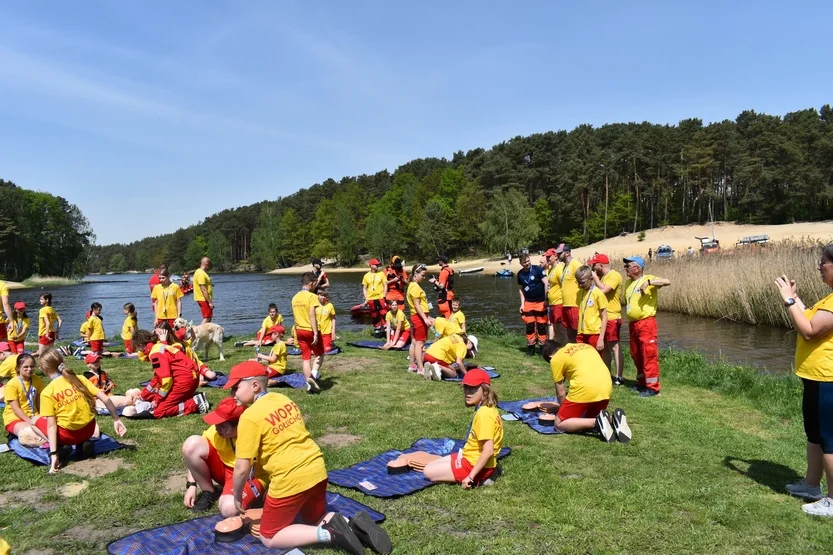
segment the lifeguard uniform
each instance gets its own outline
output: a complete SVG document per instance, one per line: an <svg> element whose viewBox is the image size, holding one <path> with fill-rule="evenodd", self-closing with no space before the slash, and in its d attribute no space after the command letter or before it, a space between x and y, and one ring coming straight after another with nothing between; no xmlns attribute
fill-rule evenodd
<svg viewBox="0 0 833 555"><path fill-rule="evenodd" d="M287 363L287 350L286 345L283 341L279 340L273 346L270 352L270 356L275 356L277 357L276 361L268 364L267 369L267 374L269 379L277 378L285 374Z"/></svg>
<svg viewBox="0 0 833 555"><path fill-rule="evenodd" d="M58 328L58 315L52 306L44 306L39 309L38 318L38 343L41 345L50 346L54 344Z"/></svg>
<svg viewBox="0 0 833 555"><path fill-rule="evenodd" d="M273 342L269 331L273 326L282 325L283 323L283 318L281 314L277 314L274 320L268 314L264 319L257 333L256 338L257 341L261 341L262 344L272 344ZM265 330L265 333L264 333L260 330Z"/></svg>
<svg viewBox="0 0 833 555"><path fill-rule="evenodd" d="M296 344L301 350L302 360L310 360L313 354L319 357L325 353L324 349L323 342L320 338L314 345L313 342L314 335L312 329L309 312L310 307L316 307L316 313L320 304L316 294L306 290L301 290L293 297L291 305L292 305L296 334L297 335Z"/></svg>
<svg viewBox="0 0 833 555"><path fill-rule="evenodd" d="M622 298L622 276L617 270L610 270L601 280L602 283L612 288L607 294L606 292L608 320L604 338L605 342L618 342L620 339L620 334L622 322L621 310Z"/></svg>
<svg viewBox="0 0 833 555"><path fill-rule="evenodd" d="M450 318L452 312L449 304L454 297L454 270L447 265L440 269L437 282L444 287L438 289L438 311L446 318Z"/></svg>
<svg viewBox="0 0 833 555"><path fill-rule="evenodd" d="M136 349L133 343L133 332L138 328L138 324L133 316L127 316L123 324L121 336L123 340L126 353L130 354L134 353Z"/></svg>
<svg viewBox="0 0 833 555"><path fill-rule="evenodd" d="M558 277L562 292L562 322L565 328L575 331L578 331L578 321L579 317L578 304L578 298L580 287L575 277L575 273L582 264L576 259L571 259L568 263L564 264Z"/></svg>
<svg viewBox="0 0 833 555"><path fill-rule="evenodd" d="M260 532L263 537L270 538L284 528L292 524L298 515L304 524L316 525L327 512L326 503L327 473L322 452L307 430L297 404L282 394L270 392L258 397L239 419L236 452L237 458L253 460L257 458L257 464L269 477L269 487L264 504Z"/></svg>
<svg viewBox="0 0 833 555"><path fill-rule="evenodd" d="M155 314L157 324L161 322L166 322L173 328L174 322L179 316L177 309L177 301L184 296L179 286L173 283L169 283L167 287L158 284L153 290L151 296L155 303Z"/></svg>
<svg viewBox="0 0 833 555"><path fill-rule="evenodd" d="M424 315L428 315L429 306L425 292L415 281L408 284L407 293L407 304L409 309L410 319L413 329L413 339L416 341L425 341L427 338L427 326L424 320L420 316L415 307L418 304L421 308Z"/></svg>
<svg viewBox="0 0 833 555"><path fill-rule="evenodd" d="M223 437L216 431L216 426L212 425L202 433L201 437L208 441L208 455L205 461L208 467L212 481L222 486L222 495L233 495L233 476L236 459L235 448L235 440ZM247 482L243 489L242 504L244 509L250 508L254 502L262 497L268 478L258 464L253 465L254 477Z"/></svg>
<svg viewBox="0 0 833 555"><path fill-rule="evenodd" d="M333 350L333 338L332 334L333 324L336 314L333 304L329 302L328 303L319 307L316 311L316 317L320 336L323 343L324 353Z"/></svg>
<svg viewBox="0 0 833 555"><path fill-rule="evenodd" d="M658 326L655 318L658 305L657 290L656 286L648 286L645 295L641 293L640 288L644 283L658 277L651 275L643 275L638 280L627 280L625 292L626 310L629 321L630 351L637 370L637 387L650 389L656 392L660 392L660 377L658 335Z"/></svg>
<svg viewBox="0 0 833 555"><path fill-rule="evenodd" d="M481 455L483 450L481 444L489 440L493 440L494 448L494 453L487 461L484 467L474 478L474 484L480 485L494 474L497 466L497 456L502 448L503 438L503 427L499 412L496 407L479 406L476 410L464 445L461 450L451 455L452 472L456 481L460 483L468 477Z"/></svg>
<svg viewBox="0 0 833 555"><path fill-rule="evenodd" d="M451 318L450 316L449 321L456 324L460 327L462 332L464 324L465 326L466 318L464 314L461 310L452 313Z"/></svg>
<svg viewBox="0 0 833 555"><path fill-rule="evenodd" d="M402 309L397 309L397 312L389 311L386 315L386 321L390 326L390 333L388 337L388 341L392 341L395 339L397 327L401 327L399 337L397 341L398 342L408 343L411 335L411 325L404 312Z"/></svg>
<svg viewBox="0 0 833 555"><path fill-rule="evenodd" d="M562 322L563 304L562 289L560 279L565 265L561 261L550 269L548 273L548 280L549 288L547 294L547 299L549 307L549 322L554 325Z"/></svg>
<svg viewBox="0 0 833 555"><path fill-rule="evenodd" d="M458 335L450 335L433 342L423 355L424 362L435 363L446 368L450 368L452 364L456 363L457 359L464 359L467 353L467 341ZM458 373L462 371L461 368Z"/></svg>
<svg viewBox="0 0 833 555"><path fill-rule="evenodd" d="M385 293L386 277L385 273L381 271L370 271L365 274L362 280L362 285L367 288L367 303L370 309L370 313L373 320L373 324L375 328L380 328L382 324L382 319L387 311L385 303L383 302Z"/></svg>
<svg viewBox="0 0 833 555"><path fill-rule="evenodd" d="M105 333L102 320L97 316L91 313L87 320L82 325L80 328L81 335L87 337L91 351L99 354L103 353L105 337Z"/></svg>
<svg viewBox="0 0 833 555"><path fill-rule="evenodd" d="M563 421L572 418L594 418L603 410L607 408L612 390L612 382L607 368L595 348L587 344L569 343L556 352L550 361L552 377L555 383L560 383L566 379L569 383L569 391L558 412L558 418Z"/></svg>
<svg viewBox="0 0 833 555"><path fill-rule="evenodd" d="M210 276L201 267L194 272L193 281L193 293L194 299L198 304L203 318L213 318L213 310L209 305L213 300L213 286ZM205 286L207 291L207 298L203 293L201 286Z"/></svg>
<svg viewBox="0 0 833 555"><path fill-rule="evenodd" d="M93 436L96 426L94 407L90 405L86 397L79 391L65 378L60 375L46 385L40 396L40 416L47 417L55 417L58 429L58 445L78 445L88 440ZM100 391L82 375L76 377L82 386L86 388L93 397ZM48 437L48 426L46 418L40 418L36 424L39 430ZM51 446L54 451L56 446Z"/></svg>
<svg viewBox="0 0 833 555"><path fill-rule="evenodd" d="M580 289L578 301L579 305L579 317L576 343L583 343L595 347L599 337L602 333L601 324L601 311L607 308L607 299L604 293L593 284L589 290Z"/></svg>
<svg viewBox="0 0 833 555"><path fill-rule="evenodd" d="M154 375L150 382L141 393L141 399L150 402L156 402L157 406L152 410L155 418L186 415L198 412L198 407L193 398L199 385L199 372L196 364L184 351L179 345L166 345L158 343L152 347L148 356L153 368Z"/></svg>
<svg viewBox="0 0 833 555"><path fill-rule="evenodd" d="M109 396L115 394L116 385L105 371L100 369L96 373L90 370L84 371L84 376L97 388Z"/></svg>
<svg viewBox="0 0 833 555"><path fill-rule="evenodd" d="M14 435L14 427L21 421L14 412L11 407L11 401L17 401L20 408L30 419L39 413L39 408L40 394L45 387L42 379L38 375L33 375L31 381L25 381L19 376L9 381L4 388L4 393L5 407L3 411L3 424L6 430L10 435Z"/></svg>
<svg viewBox="0 0 833 555"><path fill-rule="evenodd" d="M408 273L403 269L398 270L392 266L388 266L385 270L386 279L388 283L388 290L385 298L388 303L394 300L400 303L404 303L405 299L405 291L408 281ZM398 277L400 281L392 282L390 281Z"/></svg>
<svg viewBox="0 0 833 555"><path fill-rule="evenodd" d="M440 337L447 337L451 335L459 335L463 334L462 328L454 321L441 317L435 318L433 327Z"/></svg>
<svg viewBox="0 0 833 555"><path fill-rule="evenodd" d="M542 268L536 265L530 265L529 269L521 269L517 275L517 282L522 292L524 299L522 310L522 319L526 326L527 346L533 348L538 343L543 344L547 339L547 312L545 304L546 298L544 281L545 275Z"/></svg>
<svg viewBox="0 0 833 555"><path fill-rule="evenodd" d="M10 329L8 331L8 342L13 353L23 354L25 350L25 339L28 334L30 323L30 318L26 317L22 318L15 316L13 316Z"/></svg>

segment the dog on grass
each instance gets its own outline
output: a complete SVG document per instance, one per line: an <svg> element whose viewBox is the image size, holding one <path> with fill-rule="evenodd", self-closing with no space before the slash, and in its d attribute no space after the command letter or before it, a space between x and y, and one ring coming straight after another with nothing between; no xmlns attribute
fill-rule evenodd
<svg viewBox="0 0 833 555"><path fill-rule="evenodd" d="M224 333L224 329L219 325L211 322L198 325L194 325L193 322L189 322L182 318L177 318L174 323L174 330L186 328L186 337L190 337L192 342L191 348L196 352L204 348L205 354L204 359L207 360L210 347L215 344L219 351L219 360L224 361L223 349Z"/></svg>

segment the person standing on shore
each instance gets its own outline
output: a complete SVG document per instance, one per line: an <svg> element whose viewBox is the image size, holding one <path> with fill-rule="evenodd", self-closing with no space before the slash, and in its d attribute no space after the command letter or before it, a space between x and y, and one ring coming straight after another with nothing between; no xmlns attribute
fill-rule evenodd
<svg viewBox="0 0 833 555"><path fill-rule="evenodd" d="M319 288L328 288L330 284L329 283L328 275L323 270L323 262L319 259L313 259L312 262L313 269L313 273L316 277L316 280L313 286L312 292L317 294Z"/></svg>
<svg viewBox="0 0 833 555"><path fill-rule="evenodd" d="M203 319L201 325L212 321L214 308L213 297L213 287L211 279L207 272L211 267L211 260L207 257L202 257L200 264L200 268L195 271L193 277L194 295L194 299L199 306Z"/></svg>
<svg viewBox="0 0 833 555"><path fill-rule="evenodd" d="M628 280L625 286L626 311L629 319L630 349L637 371L637 388L641 397L652 397L660 394L660 376L658 338L658 329L655 316L657 312L657 289L670 285L670 280L644 273L645 262L642 257L636 256L623 259Z"/></svg>
<svg viewBox="0 0 833 555"><path fill-rule="evenodd" d="M562 325L563 299L561 285L559 279L560 273L563 269L563 265L558 260L558 254L555 248L551 248L546 251L548 286L547 292L548 310L548 339L552 340L555 339Z"/></svg>
<svg viewBox="0 0 833 555"><path fill-rule="evenodd" d="M517 275L517 280L520 299L520 312L526 328L526 333L528 356L534 356L536 344L544 344L547 339L547 313L545 304L546 298L547 278L542 268L538 265L532 266L529 254L522 254L519 258L522 268Z"/></svg>
<svg viewBox="0 0 833 555"><path fill-rule="evenodd" d="M438 278L428 280L433 284L438 296L438 309L441 315L447 319L449 319L452 313L450 303L454 296L454 271L448 264L448 259L445 255L441 255L438 260L441 268Z"/></svg>
<svg viewBox="0 0 833 555"><path fill-rule="evenodd" d="M427 338L428 328L436 322L429 314L430 306L425 292L420 285L424 278L427 270L425 264L415 264L412 269L406 293L407 304L409 309L412 333L412 339L409 351L409 372L423 373L423 357L422 348Z"/></svg>
<svg viewBox="0 0 833 555"><path fill-rule="evenodd" d="M623 361L619 343L622 321L621 315L622 277L618 271L611 270L609 257L604 254L598 254L587 262L594 269L593 278L596 287L604 293L607 299L607 312L608 316L607 327L603 334L605 343L602 357L607 367L610 368L611 357L615 361L615 377L613 381L614 385L623 385Z"/></svg>
<svg viewBox="0 0 833 555"><path fill-rule="evenodd" d="M152 309L155 314L156 308L156 302L152 295L154 289L160 282L160 272L167 271L168 267L166 263L161 263L157 269L155 269L153 273L149 279L149 286L151 294Z"/></svg>
<svg viewBox="0 0 833 555"><path fill-rule="evenodd" d="M833 292L808 309L798 296L795 280L783 275L774 280L797 333L795 359L795 374L801 379L803 386L802 408L807 445L807 469L805 477L797 482L786 486L786 490L792 495L812 502L801 506L804 512L815 516L833 517L833 368L829 362L833 356ZM828 244L823 250L818 265L822 281L829 287L833 287L833 244ZM827 474L827 495L822 494L820 485L823 472Z"/></svg>
<svg viewBox="0 0 833 555"><path fill-rule="evenodd" d="M378 259L374 258L369 261L370 271L365 274L362 280L362 286L365 303L369 306L374 328L374 332L379 332L384 326L384 317L386 313L386 308L384 299L387 293L387 283L385 274L380 271L381 262Z"/></svg>
<svg viewBox="0 0 833 555"><path fill-rule="evenodd" d="M575 276L575 273L581 265L579 261L572 258L570 246L562 242L556 249L560 261L563 265L559 274L558 278L562 292L562 323L567 333L567 338L569 343L575 343L577 335L579 315L578 302L579 290L579 286Z"/></svg>
<svg viewBox="0 0 833 555"><path fill-rule="evenodd" d="M391 257L391 264L387 267L385 271L387 283L387 292L384 300L389 304L396 301L400 307L404 308L405 296L405 292L408 282L408 273L404 270L402 259L398 256Z"/></svg>

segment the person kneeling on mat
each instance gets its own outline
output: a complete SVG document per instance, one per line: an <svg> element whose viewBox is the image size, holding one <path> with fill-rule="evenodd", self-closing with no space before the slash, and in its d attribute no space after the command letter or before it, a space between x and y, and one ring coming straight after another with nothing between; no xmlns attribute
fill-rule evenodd
<svg viewBox="0 0 833 555"><path fill-rule="evenodd" d="M349 523L343 515L326 511L327 473L322 452L307 430L297 404L282 394L267 391L267 372L258 362L248 361L232 367L225 389L233 389L235 398L247 408L239 418L234 475L234 502L239 513L244 511L243 494L254 460L269 476L269 488L264 503L260 531L262 543L269 548L289 549L319 543L328 543L355 555L364 554L363 543L378 553L389 553L391 548L388 535L363 512L359 512ZM300 515L301 524L293 524Z"/></svg>
<svg viewBox="0 0 833 555"><path fill-rule="evenodd" d="M235 463L235 441L237 437L238 421L245 409L232 396L222 400L215 410L203 416L203 420L210 426L202 435L188 437L181 448L187 469L186 490L183 501L185 506L196 511L206 511L219 499L220 514L226 518L238 515L233 496L233 475ZM244 486L242 496L243 509L248 509L262 503L265 484L268 477L260 468L255 467L255 478L250 478ZM214 483L219 484L220 488L216 490ZM197 485L202 491L197 495Z"/></svg>
<svg viewBox="0 0 833 555"><path fill-rule="evenodd" d="M275 325L267 332L273 345L271 350L268 355L263 353L257 353L255 359L250 359L256 362L265 362L269 381L267 386L271 387L276 386L280 383L279 378L285 374L287 365L287 352L286 345L283 340L283 335L286 329L281 325Z"/></svg>
<svg viewBox="0 0 833 555"><path fill-rule="evenodd" d="M469 354L473 357L478 351L478 339L472 335L465 337L456 334L441 338L432 344L423 355L424 363L424 377L429 380L441 381L443 377L453 378L466 374L467 370L463 359Z"/></svg>
<svg viewBox="0 0 833 555"><path fill-rule="evenodd" d="M605 441L612 443L618 440L624 443L629 442L632 435L623 409L614 410L613 427L607 410L612 390L612 382L607 368L597 350L589 344L571 343L563 345L556 341L549 340L544 343L541 354L544 359L550 363L552 375L556 388L557 399L560 406L555 421L556 428L563 432L572 433L597 430ZM565 393L565 380L570 382L569 394Z"/></svg>
<svg viewBox="0 0 833 555"><path fill-rule="evenodd" d="M481 485L491 485L497 471L497 456L503 445L503 429L501 417L497 409L498 399L496 393L492 390L488 373L481 369L471 369L464 377L462 382L464 390L466 407L475 407L475 414L463 447L456 453L431 462L424 469L424 477L433 482L460 483L463 489Z"/></svg>

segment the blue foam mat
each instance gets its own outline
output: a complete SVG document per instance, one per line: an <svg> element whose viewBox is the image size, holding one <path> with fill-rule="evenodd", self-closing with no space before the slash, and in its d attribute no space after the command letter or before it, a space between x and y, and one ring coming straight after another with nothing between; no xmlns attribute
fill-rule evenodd
<svg viewBox="0 0 833 555"><path fill-rule="evenodd" d="M542 398L534 398L516 401L506 401L498 403L498 407L502 410L513 414L521 421L537 432L543 434L551 435L565 433L552 426L543 426L538 423L538 418L539 412L524 412L521 407L528 402L557 402L556 397L544 397Z"/></svg>
<svg viewBox="0 0 833 555"><path fill-rule="evenodd" d="M81 347L85 344L82 338L78 338L69 343L71 344L70 345L74 347ZM109 342L105 341L103 345L105 347L119 346L119 343Z"/></svg>
<svg viewBox="0 0 833 555"><path fill-rule="evenodd" d="M386 341L382 340L373 340L370 339L366 340L359 340L351 342L348 342L348 345L359 348L374 349L379 349L385 345ZM388 350L395 351L408 351L410 342L403 347L398 349L392 348Z"/></svg>
<svg viewBox="0 0 833 555"><path fill-rule="evenodd" d="M500 374L495 371L494 367L478 367L485 370L491 379L495 379L500 377ZM443 376L443 381L458 382L462 382L463 376L458 374L458 376L454 378L450 378Z"/></svg>
<svg viewBox="0 0 833 555"><path fill-rule="evenodd" d="M370 496L385 498L404 496L421 490L435 484L425 478L421 472L413 471L401 474L388 474L387 464L402 454L418 451L422 451L441 456L446 456L460 449L464 442L460 440L453 440L449 438L419 439L412 446L404 450L391 450L376 456L369 460L358 463L350 467L329 472L329 479L330 483L349 488L356 489ZM502 458L511 453L511 449L503 447L497 457Z"/></svg>
<svg viewBox="0 0 833 555"><path fill-rule="evenodd" d="M218 514L135 533L110 543L107 548L110 555L156 555L237 554L241 555L258 554L285 554L291 550L268 549L257 539L249 535L236 542L219 544L214 542L214 526L223 518ZM327 511L335 511L349 518L363 510L376 522L383 522L385 516L354 500L331 492L327 492ZM292 553L302 553L296 550Z"/></svg>
<svg viewBox="0 0 833 555"><path fill-rule="evenodd" d="M12 437L9 442L9 449L20 457L24 459L39 465L49 465L50 461L49 452L47 449L27 447L22 446L16 437ZM114 440L112 437L102 434L99 440L93 441L96 455L98 455L122 448L123 446ZM77 456L77 447L73 447L73 451L71 461Z"/></svg>
<svg viewBox="0 0 833 555"><path fill-rule="evenodd" d="M306 381L302 372L298 372L288 374L278 377L278 383L277 387L285 386L297 389L306 388ZM228 383L228 376L222 375L218 373L218 377L214 380L206 383L204 387L218 388L222 388Z"/></svg>
<svg viewBox="0 0 833 555"><path fill-rule="evenodd" d="M301 352L300 348L294 347L289 347L287 350L287 354L290 356L300 356ZM331 350L324 353L327 356L331 356L336 355L342 352L341 348L336 346Z"/></svg>

